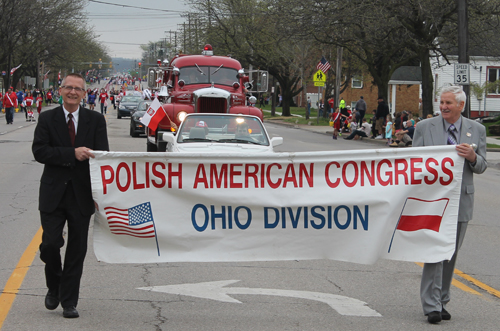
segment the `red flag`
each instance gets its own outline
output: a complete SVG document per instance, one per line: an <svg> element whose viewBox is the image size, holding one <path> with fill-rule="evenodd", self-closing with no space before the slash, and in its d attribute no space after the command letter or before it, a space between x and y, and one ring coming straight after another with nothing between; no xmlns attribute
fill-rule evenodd
<svg viewBox="0 0 500 331"><path fill-rule="evenodd" d="M159 123L166 115L166 114L161 104L157 98L155 98L146 112L143 117L141 121L144 125L148 126L151 130L156 130L157 127Z"/></svg>
<svg viewBox="0 0 500 331"><path fill-rule="evenodd" d="M61 69L58 74L58 80L61 80Z"/></svg>
<svg viewBox="0 0 500 331"><path fill-rule="evenodd" d="M445 198L436 200L424 200L413 198L408 198L402 211L400 219L397 226L397 230L406 231L414 231L426 229L438 232L441 224L442 218L446 209L449 199Z"/></svg>

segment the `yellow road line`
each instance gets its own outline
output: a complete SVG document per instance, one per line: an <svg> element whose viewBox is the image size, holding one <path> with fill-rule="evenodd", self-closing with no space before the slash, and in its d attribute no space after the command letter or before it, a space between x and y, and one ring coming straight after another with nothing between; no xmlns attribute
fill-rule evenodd
<svg viewBox="0 0 500 331"><path fill-rule="evenodd" d="M465 273L457 269L455 269L453 273L457 275L468 281L476 286L497 297L500 298L500 291L497 290L487 285ZM452 279L452 285L453 285L463 290L463 291L477 295L483 295L475 290L469 287L455 279ZM423 267L423 263L415 263L420 266Z"/></svg>
<svg viewBox="0 0 500 331"><path fill-rule="evenodd" d="M497 290L489 286L470 276L459 270L455 269L455 274L456 274L461 277L472 283L478 287L499 298L500 298L500 291Z"/></svg>
<svg viewBox="0 0 500 331"><path fill-rule="evenodd" d="M8 280L2 293L0 296L0 330L12 305L27 273L35 257L41 242L42 232L42 228L40 227L27 248L23 254Z"/></svg>

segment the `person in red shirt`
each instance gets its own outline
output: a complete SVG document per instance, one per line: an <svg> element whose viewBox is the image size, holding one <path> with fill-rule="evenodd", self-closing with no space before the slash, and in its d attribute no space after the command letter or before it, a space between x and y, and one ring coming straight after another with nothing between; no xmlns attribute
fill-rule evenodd
<svg viewBox="0 0 500 331"><path fill-rule="evenodd" d="M108 107L105 107L106 100L107 100L109 96L108 95L103 88L102 90L101 88L101 92L99 96L100 101L101 105L101 114L106 114L106 108Z"/></svg>
<svg viewBox="0 0 500 331"><path fill-rule="evenodd" d="M42 108L43 99L41 95L38 95L36 99L36 103L38 115L39 113L40 115Z"/></svg>
<svg viewBox="0 0 500 331"><path fill-rule="evenodd" d="M31 121L33 118L34 120L32 105L33 107L34 100L31 92L28 92L26 97L25 97L23 102L25 107L26 107L26 121Z"/></svg>
<svg viewBox="0 0 500 331"><path fill-rule="evenodd" d="M14 109L17 107L18 103L17 96L13 91L12 87L10 87L5 94L3 98L3 103L5 110L5 117L8 125L9 124L13 124L14 113Z"/></svg>
<svg viewBox="0 0 500 331"><path fill-rule="evenodd" d="M52 102L52 91L50 88L46 95L46 100L47 104L51 104Z"/></svg>

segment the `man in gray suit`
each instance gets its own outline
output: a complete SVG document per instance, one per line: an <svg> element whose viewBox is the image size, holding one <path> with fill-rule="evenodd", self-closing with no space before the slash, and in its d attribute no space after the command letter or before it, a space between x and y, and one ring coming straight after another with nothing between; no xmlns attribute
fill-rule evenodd
<svg viewBox="0 0 500 331"><path fill-rule="evenodd" d="M486 132L484 126L461 115L466 101L466 96L461 87L457 86L450 86L442 89L440 103L441 116L419 122L414 133L413 146L456 145L457 154L465 158L462 180L459 208L455 252L451 260L434 263L425 263L422 276L420 293L424 313L427 317L429 323L435 324L443 320L450 320L452 315L444 308L450 300L449 292L453 276L454 268L458 251L464 238L468 222L472 218L474 195L473 173L481 174L487 169L486 154Z"/></svg>

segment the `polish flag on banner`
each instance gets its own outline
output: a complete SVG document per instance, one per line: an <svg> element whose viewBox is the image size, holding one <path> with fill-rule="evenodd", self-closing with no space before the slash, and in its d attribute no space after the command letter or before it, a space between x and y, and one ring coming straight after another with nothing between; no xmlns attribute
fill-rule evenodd
<svg viewBox="0 0 500 331"><path fill-rule="evenodd" d="M157 127L159 123L166 115L165 111L163 109L161 104L157 98L155 98L146 112L143 117L141 121L144 125L148 126L151 130L156 130Z"/></svg>
<svg viewBox="0 0 500 331"><path fill-rule="evenodd" d="M438 232L441 224L441 221L449 201L449 199L441 199L430 201L413 198L408 198L405 204L397 226L397 230L406 231L415 231L425 229L432 230Z"/></svg>
<svg viewBox="0 0 500 331"><path fill-rule="evenodd" d="M454 223L454 227L450 229L444 233L440 232L442 224L450 199L446 198L431 200L425 200L411 197L406 199L389 245L388 251L392 256L391 248L401 251L411 252L415 250L426 251L430 251L438 247L449 254L450 258L454 251L455 246L456 228L456 217ZM429 254L428 260L423 262L436 262L431 254ZM418 247L414 244L417 242L421 243Z"/></svg>

